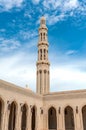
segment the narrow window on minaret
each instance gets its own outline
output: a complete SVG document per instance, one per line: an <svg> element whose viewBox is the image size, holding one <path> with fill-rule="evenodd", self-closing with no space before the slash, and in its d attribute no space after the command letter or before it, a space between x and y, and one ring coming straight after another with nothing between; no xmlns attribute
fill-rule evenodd
<svg viewBox="0 0 86 130"><path fill-rule="evenodd" d="M45 32L44 34L44 42L45 40Z"/></svg>
<svg viewBox="0 0 86 130"><path fill-rule="evenodd" d="M41 42L42 40L42 33L40 34L41 36Z"/></svg>
<svg viewBox="0 0 86 130"><path fill-rule="evenodd" d="M39 49L38 51L38 61L39 59Z"/></svg>
<svg viewBox="0 0 86 130"><path fill-rule="evenodd" d="M41 88L42 76L42 71L40 69L40 94L41 92Z"/></svg>
<svg viewBox="0 0 86 130"><path fill-rule="evenodd" d="M44 70L44 92L46 92L46 70Z"/></svg>
<svg viewBox="0 0 86 130"><path fill-rule="evenodd" d="M42 48L40 51L40 60L42 60Z"/></svg>
<svg viewBox="0 0 86 130"><path fill-rule="evenodd" d="M46 50L44 48L44 60L46 60Z"/></svg>
<svg viewBox="0 0 86 130"><path fill-rule="evenodd" d="M47 51L47 61L48 59L48 49Z"/></svg>

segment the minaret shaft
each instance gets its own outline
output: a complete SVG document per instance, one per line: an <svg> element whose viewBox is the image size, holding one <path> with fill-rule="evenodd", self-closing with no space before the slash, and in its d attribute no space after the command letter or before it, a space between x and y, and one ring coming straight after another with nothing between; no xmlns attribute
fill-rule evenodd
<svg viewBox="0 0 86 130"><path fill-rule="evenodd" d="M38 54L37 69L37 93L42 94L49 93L50 85L49 87L50 82L49 84L50 81L49 76L50 78L49 74L50 76L49 70L50 62L49 64L48 55L48 45L49 47L48 43L47 32L48 30L46 26L46 21L44 17L43 18L42 16L40 25L39 30L39 35L38 50Z"/></svg>

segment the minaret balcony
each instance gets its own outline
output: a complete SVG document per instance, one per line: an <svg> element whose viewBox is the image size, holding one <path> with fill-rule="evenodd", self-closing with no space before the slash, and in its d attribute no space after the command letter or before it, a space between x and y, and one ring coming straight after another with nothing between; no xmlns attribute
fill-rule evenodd
<svg viewBox="0 0 86 130"><path fill-rule="evenodd" d="M47 29L46 25L42 25L39 27L39 31L42 29L46 30L47 31L48 31L48 27Z"/></svg>
<svg viewBox="0 0 86 130"><path fill-rule="evenodd" d="M38 43L38 47L41 45L45 45L49 46L49 43L48 42L44 40L45 41L39 41Z"/></svg>
<svg viewBox="0 0 86 130"><path fill-rule="evenodd" d="M37 61L36 65L50 65L50 62L49 61L41 60L42 61Z"/></svg>

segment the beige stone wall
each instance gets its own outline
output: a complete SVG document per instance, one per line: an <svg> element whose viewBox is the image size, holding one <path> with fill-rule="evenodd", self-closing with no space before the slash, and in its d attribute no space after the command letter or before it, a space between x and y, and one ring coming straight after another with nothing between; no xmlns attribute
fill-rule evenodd
<svg viewBox="0 0 86 130"><path fill-rule="evenodd" d="M83 127L82 110L83 106L85 106L86 104L86 90L76 91L62 92L56 93L52 93L41 96L32 92L31 90L21 88L9 83L2 81L0 81L0 99L3 100L2 122L1 130L8 130L8 124L9 112L9 108L8 110L9 104L10 104L14 101L16 103L17 109L16 116L17 114L16 126L15 130L21 130L21 108L23 104L27 104L28 109L27 120L27 129L25 130L31 130L31 109L34 105L35 106L37 111L36 112L36 126L35 130L48 130L49 126L48 125L48 112L49 108L54 107L56 111L57 125L57 130L66 130L65 127L65 116L64 111L67 106L69 106L73 109L74 121L74 125L75 129L73 130L84 130ZM71 130L73 129L69 129L67 130Z"/></svg>
<svg viewBox="0 0 86 130"><path fill-rule="evenodd" d="M57 123L57 130L65 130L65 116L64 112L66 107L69 106L73 109L74 121L75 130L84 130L83 127L82 111L82 109L86 104L86 89L84 92L84 90L82 91L74 91L59 93L55 93L49 94L44 96L44 109L45 113L44 118L46 117L46 119L44 119L44 130L47 127L48 130L48 118L47 116L49 108L54 107L56 109ZM70 128L69 130L71 130Z"/></svg>
<svg viewBox="0 0 86 130"><path fill-rule="evenodd" d="M23 104L27 104L28 108L28 112L27 119L28 119L27 126L27 130L31 130L31 109L34 105L35 106L37 110L36 115L36 129L40 129L38 128L42 129L42 119L41 110L43 106L42 97L38 95L37 95L30 90L25 89L17 87L15 85L2 81L0 81L0 97L2 101L3 99L4 107L3 107L4 109L2 114L3 116L2 123L3 121L2 129L0 130L8 130L8 125L9 111L8 107L10 103L11 104L14 101L15 102L17 107L17 111L16 116L17 114L16 129L14 130L21 130L21 107Z"/></svg>

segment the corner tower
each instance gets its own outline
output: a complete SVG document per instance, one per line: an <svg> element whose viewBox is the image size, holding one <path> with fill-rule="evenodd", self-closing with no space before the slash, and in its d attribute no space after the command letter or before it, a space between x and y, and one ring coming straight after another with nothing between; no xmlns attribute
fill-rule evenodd
<svg viewBox="0 0 86 130"><path fill-rule="evenodd" d="M36 89L37 93L42 94L49 93L50 87L50 75L49 68L50 64L48 58L48 48L49 44L48 43L48 39L47 35L48 29L46 26L46 21L45 17L42 17L40 21L39 34L38 49L38 54L37 69L37 85Z"/></svg>

